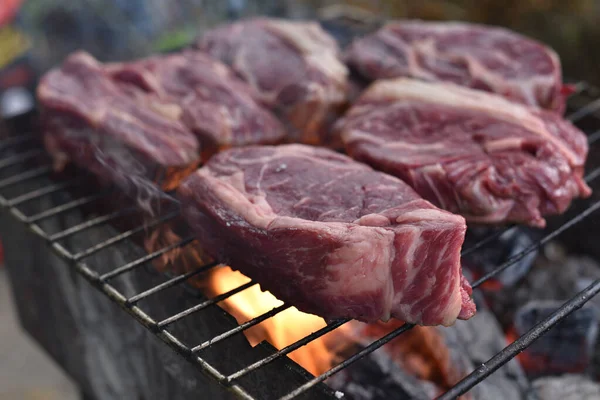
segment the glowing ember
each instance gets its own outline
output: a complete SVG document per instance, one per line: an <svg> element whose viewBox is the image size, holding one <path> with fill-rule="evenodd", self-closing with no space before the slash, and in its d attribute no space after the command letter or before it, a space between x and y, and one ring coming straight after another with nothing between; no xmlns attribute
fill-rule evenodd
<svg viewBox="0 0 600 400"><path fill-rule="evenodd" d="M325 321L320 317L300 312L296 308L291 307L249 329L244 332L251 344L255 345L265 340L280 349L297 341L326 325ZM219 305L233 315L240 324L282 305L283 303L270 293L261 291L259 285L255 285L222 301ZM289 354L289 357L313 374L320 374L331 367L333 355L328 351L326 344L326 338L322 337ZM215 296L236 288L250 281L250 279L239 272L227 267L214 268L207 278L205 290L209 296Z"/></svg>

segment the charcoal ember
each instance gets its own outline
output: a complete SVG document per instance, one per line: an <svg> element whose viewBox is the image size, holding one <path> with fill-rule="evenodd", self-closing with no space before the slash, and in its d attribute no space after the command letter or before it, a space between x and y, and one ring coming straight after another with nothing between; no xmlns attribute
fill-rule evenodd
<svg viewBox="0 0 600 400"><path fill-rule="evenodd" d="M471 319L467 321L462 321L449 328L438 328L443 332L447 344L456 352L460 353L465 358L469 360L468 373L472 372L475 368L488 360L502 350L507 344L504 334L495 316L490 310L480 307L478 302L478 313ZM527 399L530 388L529 382L522 368L516 360L511 360L497 371L473 388L470 392L473 399Z"/></svg>
<svg viewBox="0 0 600 400"><path fill-rule="evenodd" d="M559 243L551 242L545 246L535 261L529 273L512 287L502 288L494 292L486 291L485 296L488 305L494 312L505 330L512 327L515 313L520 307L529 301L538 300L545 300L568 299L586 287L593 281L600 278L600 265L592 259L586 256L578 256L568 255ZM589 304L600 311L600 298L591 299Z"/></svg>
<svg viewBox="0 0 600 400"><path fill-rule="evenodd" d="M526 372L530 376L538 376L551 374L582 372L589 366L598 334L598 313L591 307L587 306L574 312L536 340L519 355L519 359ZM514 322L514 328L516 335L520 336L524 334L549 315L561 307L563 303L559 301L530 301L517 311Z"/></svg>
<svg viewBox="0 0 600 400"><path fill-rule="evenodd" d="M471 271L472 276L476 279L491 272L511 258L522 252L534 243L538 234L530 229L519 227L508 229L488 245L473 251L468 251L485 239L497 233L495 229L484 227L476 227L468 229L463 248L468 252L462 259L464 267ZM529 271L538 254L537 249L519 260L499 274L484 283L483 288L489 290L513 285L526 275Z"/></svg>
<svg viewBox="0 0 600 400"><path fill-rule="evenodd" d="M535 394L539 400L595 400L600 399L600 385L583 375L575 374L566 374L558 377L544 377L535 380L532 384Z"/></svg>
<svg viewBox="0 0 600 400"><path fill-rule="evenodd" d="M377 350L358 362L351 365L329 379L326 383L331 387L344 393L344 399L353 400L386 400L392 398L400 400L426 400L435 397L438 391L433 383L417 379L406 371L391 357L383 350Z"/></svg>
<svg viewBox="0 0 600 400"><path fill-rule="evenodd" d="M451 387L486 361L503 349L507 344L504 333L494 315L487 309L480 307L472 320L457 323L451 327L416 327L404 333L397 339L387 344L382 348L342 371L329 382L334 388L343 392L352 400L372 399L407 398L419 399L419 393L426 391L427 398L435 397ZM460 400L495 399L527 399L530 389L528 380L517 360L512 360L467 393ZM397 322L370 324L351 322L351 337L358 347L366 345L400 326ZM336 351L344 360L349 354Z"/></svg>

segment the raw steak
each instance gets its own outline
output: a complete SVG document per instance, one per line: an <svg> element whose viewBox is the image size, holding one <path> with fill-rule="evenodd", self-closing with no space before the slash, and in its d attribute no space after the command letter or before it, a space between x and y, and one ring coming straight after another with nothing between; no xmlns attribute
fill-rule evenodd
<svg viewBox="0 0 600 400"><path fill-rule="evenodd" d="M132 87L125 87L115 84L104 72L101 65L90 55L84 52L76 52L67 58L61 67L50 71L43 77L37 90L37 95L42 107L45 132L44 138L47 149L54 158L56 168L61 169L69 161L93 172L105 181L117 183L123 188L138 186L151 187L150 182L158 183L165 190L173 189L183 177L195 169L199 162L199 144L194 135L172 116L170 110L176 105L160 102Z"/></svg>
<svg viewBox="0 0 600 400"><path fill-rule="evenodd" d="M473 24L451 22L398 21L387 24L375 33L355 41L347 50L346 59L348 65L369 80L403 77L411 77L431 81L446 81L481 90L497 93L513 101L563 113L565 106L565 98L571 89L562 86L561 68L559 58L553 50L535 41L505 29Z"/></svg>
<svg viewBox="0 0 600 400"><path fill-rule="evenodd" d="M134 85L166 102L179 105L173 109L173 115L197 135L205 158L224 148L255 144L272 144L282 141L285 137L284 127L271 112L256 101L253 89L235 75L227 66L197 51L186 51L167 55L155 56L138 61L107 65L106 70L114 79Z"/></svg>
<svg viewBox="0 0 600 400"><path fill-rule="evenodd" d="M339 50L335 41L314 22L294 22L275 19L259 18L222 26L206 33L197 43L198 48L231 66L235 72L254 87L264 103L276 111L289 126L291 131L291 139L313 144L327 141L327 130L332 120L346 102L347 79L348 71L339 58Z"/></svg>
<svg viewBox="0 0 600 400"><path fill-rule="evenodd" d="M555 113L512 103L499 96L450 84L431 83L403 78L375 83L365 92L337 127L348 152L356 159L367 163L378 169L399 177L414 188L420 195L447 210L458 213L475 222L494 223L507 221L524 222L541 228L546 224L543 215L561 213L567 208L574 197L587 197L592 192L582 178L588 148L585 135Z"/></svg>
<svg viewBox="0 0 600 400"><path fill-rule="evenodd" d="M258 146L228 150L215 156L202 168L185 180L178 190L184 214L207 252L220 261L229 263L260 283L263 289L303 311L329 318L351 317L365 321L386 320L391 316L405 321L429 325L450 325L458 318L469 319L476 311L470 296L471 288L462 275L460 263L460 251L466 228L464 218L441 210L421 198L408 186L396 178L376 171L330 150L300 145Z"/></svg>

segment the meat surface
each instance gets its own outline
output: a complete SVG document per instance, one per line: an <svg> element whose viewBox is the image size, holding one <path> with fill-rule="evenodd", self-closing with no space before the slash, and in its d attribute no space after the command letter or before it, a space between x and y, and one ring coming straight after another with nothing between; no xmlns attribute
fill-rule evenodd
<svg viewBox="0 0 600 400"><path fill-rule="evenodd" d="M414 188L421 196L444 209L461 214L471 221L485 223L522 222L539 227L545 226L544 215L562 213L574 197L588 197L592 191L582 178L588 148L585 135L555 113L510 102L499 96L450 84L435 83L399 78L400 79L376 82L367 90L337 125L337 130L352 157L400 178Z"/></svg>
<svg viewBox="0 0 600 400"><path fill-rule="evenodd" d="M226 63L243 79L255 89L264 103L277 112L283 121L287 123L291 133L291 140L313 144L327 142L327 132L332 122L346 102L347 78L347 69L340 59L337 43L314 22L295 22L276 19L257 18L218 27L206 33L196 43L197 48Z"/></svg>
<svg viewBox="0 0 600 400"><path fill-rule="evenodd" d="M113 182L126 190L132 186L149 188L151 183L156 183L166 190L173 189L183 177L195 169L199 162L199 145L197 139L184 125L171 115L170 111L175 105L159 101L132 87L124 87L115 83L104 73L103 68L91 55L80 51L69 56L60 68L53 69L42 78L37 90L37 96L41 104L45 131L44 140L47 149L54 159L56 168L61 169L69 161L96 174L105 182Z"/></svg>
<svg viewBox="0 0 600 400"><path fill-rule="evenodd" d="M185 180L177 191L185 217L208 253L220 261L230 264L261 284L262 288L303 311L320 315L328 319L350 317L365 321L386 320L391 317L424 325L450 325L458 318L468 319L476 312L471 296L471 288L461 273L460 252L466 229L464 218L439 209L420 197L399 179L376 171L345 156L329 150L302 145L277 146L256 146L227 150L213 157L207 164Z"/></svg>
<svg viewBox="0 0 600 400"><path fill-rule="evenodd" d="M164 101L176 105L171 111L179 120L198 137L205 158L222 149L253 144L274 144L282 141L286 135L284 127L275 116L254 98L254 90L237 76L225 65L198 51L185 51L166 55L160 55L132 62L112 64L106 66L106 70L111 77L119 81L134 85Z"/></svg>
<svg viewBox="0 0 600 400"><path fill-rule="evenodd" d="M505 29L474 24L451 22L397 21L389 23L374 33L354 41L347 51L345 57L348 65L369 80L409 77L431 81L444 81L499 94L513 101L563 113L565 106L565 98L571 90L562 84L562 74L559 58L553 50L531 39Z"/></svg>

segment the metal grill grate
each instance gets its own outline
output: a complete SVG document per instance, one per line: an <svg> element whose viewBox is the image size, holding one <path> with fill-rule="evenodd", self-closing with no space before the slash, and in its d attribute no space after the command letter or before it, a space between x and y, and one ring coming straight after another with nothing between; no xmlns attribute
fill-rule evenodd
<svg viewBox="0 0 600 400"><path fill-rule="evenodd" d="M95 217L56 233L47 233L41 226L41 222L111 196L111 191L90 194L31 215L24 213L26 203L84 184L81 179L54 181L50 185L38 186L32 191L10 198L5 196L7 189L23 182L34 182L50 176L52 170L50 164L29 165L28 161L44 153L34 134L0 140L0 171L18 167L18 172L0 180L0 208L6 210L47 242L54 252L64 259L80 274L178 353L198 366L206 373L243 399L253 399L248 390L239 383L240 378L249 374L315 340L347 323L346 319L336 321L292 344L231 374L225 374L198 355L199 352L246 330L291 307L285 304L277 307L230 330L192 347L186 345L169 331L170 325L255 285L252 281L161 320L156 319L138 305L141 300L184 282L193 276L209 270L219 264L198 265L195 269L179 276L167 277L163 283L130 297L124 295L110 282L115 278L147 264L174 249L188 246L195 240L190 236L123 265L116 265L108 272L101 273L85 259L100 251L126 240L152 226L158 226L173 220L178 216L177 211L162 215L81 251L73 252L57 241L76 235L84 235L87 229L116 221L121 218L126 218L136 212L135 207L129 207ZM581 307L600 291L599 279L567 302L558 310L478 368L438 399L451 399L463 394L505 364L570 313ZM590 146L600 139L600 90L583 83L578 83L576 93L570 100L570 107L575 110L567 117L588 133ZM278 400L290 400L304 393L333 375L411 329L414 325L407 324L375 341L328 371L309 380ZM600 200L586 201L587 207L558 228L546 234L543 238L471 284L474 289L589 216L600 208ZM492 243L503 233L516 227L503 228L464 251L463 255L479 250ZM600 166L587 173L586 180L589 184L600 176Z"/></svg>

